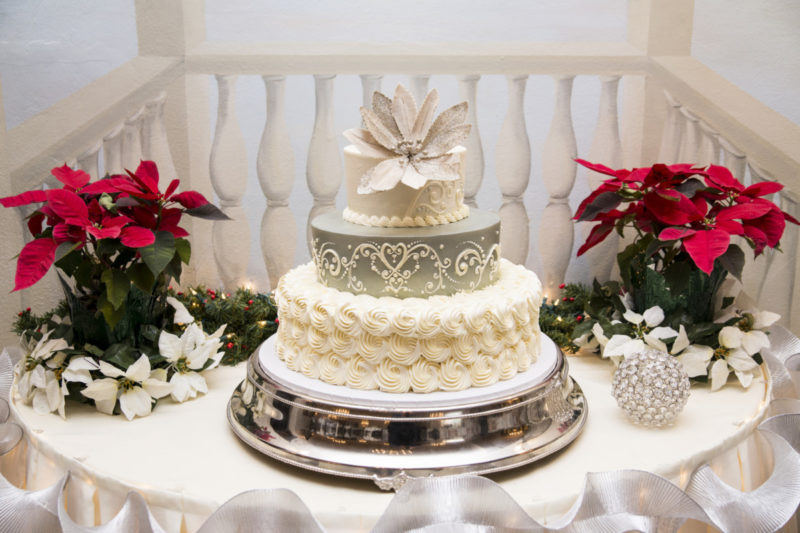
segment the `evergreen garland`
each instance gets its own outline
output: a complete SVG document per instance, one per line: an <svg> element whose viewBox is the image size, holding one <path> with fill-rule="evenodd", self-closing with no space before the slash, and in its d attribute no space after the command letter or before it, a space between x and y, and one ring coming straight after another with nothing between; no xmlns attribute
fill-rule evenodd
<svg viewBox="0 0 800 533"><path fill-rule="evenodd" d="M560 284L561 294L551 300L544 298L540 311L539 321L542 332L549 337L560 347L564 350L571 353L577 352L579 348L574 342L573 330L585 320L584 309L590 294L589 289L580 284Z"/></svg>

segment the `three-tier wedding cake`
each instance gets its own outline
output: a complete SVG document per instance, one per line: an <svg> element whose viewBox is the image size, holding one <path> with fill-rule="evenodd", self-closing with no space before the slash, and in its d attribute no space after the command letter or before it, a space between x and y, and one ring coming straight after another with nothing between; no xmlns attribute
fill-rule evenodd
<svg viewBox="0 0 800 533"><path fill-rule="evenodd" d="M392 100L376 91L371 109L361 108L365 129L350 129L344 134L353 144L344 149L347 205L343 213L329 213L312 220L313 262L293 269L281 279L275 293L280 321L275 347L278 356L292 370L335 385L397 393L447 391L486 386L510 378L529 367L539 354L541 335L538 322L542 286L534 273L499 257L500 220L496 214L469 208L463 201L465 149L457 145L469 135L466 101L435 115L438 93L432 90L419 108L406 88L399 85Z"/></svg>

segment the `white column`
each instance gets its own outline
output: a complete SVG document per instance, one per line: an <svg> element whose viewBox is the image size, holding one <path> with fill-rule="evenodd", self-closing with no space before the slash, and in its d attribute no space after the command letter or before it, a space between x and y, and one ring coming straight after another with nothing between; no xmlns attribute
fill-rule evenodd
<svg viewBox="0 0 800 533"><path fill-rule="evenodd" d="M600 76L601 90L597 123L591 147L589 153L589 160L615 169L623 167L623 155L619 129L618 96L618 91L620 76ZM602 282L610 279L619 245L619 240L616 233L612 233L601 243L592 248L582 257L588 266L592 277ZM586 169L587 180L591 190L596 189L608 176ZM581 223L583 241L587 238L594 224L588 223Z"/></svg>
<svg viewBox="0 0 800 533"><path fill-rule="evenodd" d="M681 106L680 110L681 118L683 122L683 136L679 152L679 160L675 163L697 163L698 151L698 147L700 140L699 118L685 106Z"/></svg>
<svg viewBox="0 0 800 533"><path fill-rule="evenodd" d="M335 198L342 181L342 165L336 127L334 121L334 75L315 75L315 121L308 153L306 176L309 189L314 199L313 205L308 217L307 230L307 241L310 247L310 221L319 214L335 210Z"/></svg>
<svg viewBox="0 0 800 533"><path fill-rule="evenodd" d="M744 181L746 172L746 158L745 154L725 138L721 136L718 139L721 147L723 156L722 161L723 166L727 167L732 173L736 177L742 181Z"/></svg>
<svg viewBox="0 0 800 533"><path fill-rule="evenodd" d="M266 120L257 158L257 170L260 185L267 200L267 206L262 217L260 239L262 255L269 275L271 289L275 287L279 278L293 266L296 244L296 223L288 204L294 181L294 156L290 142L285 114L285 76L265 75L263 79L266 93Z"/></svg>
<svg viewBox="0 0 800 533"><path fill-rule="evenodd" d="M710 164L718 164L720 160L720 153L719 134L704 121L699 119L698 126L700 136L697 151L696 163L704 166Z"/></svg>
<svg viewBox="0 0 800 533"><path fill-rule="evenodd" d="M528 254L530 229L528 216L522 197L529 183L531 166L531 150L524 115L524 102L527 74L508 75L508 108L499 134L495 157L496 174L500 190L503 196L503 203L499 212L501 219L501 248L503 256L515 263L524 264Z"/></svg>
<svg viewBox="0 0 800 533"><path fill-rule="evenodd" d="M362 86L362 105L367 108L371 108L373 95L376 91L380 92L381 90L383 75L373 75L360 75L360 78Z"/></svg>
<svg viewBox="0 0 800 533"><path fill-rule="evenodd" d="M136 112L136 113L125 120L122 133L122 163L124 168L135 172L142 159L142 144L141 140L142 134L142 126L144 111L144 106Z"/></svg>
<svg viewBox="0 0 800 533"><path fill-rule="evenodd" d="M416 75L409 76L410 87L409 89L418 105L421 105L428 91L430 75L424 74Z"/></svg>
<svg viewBox="0 0 800 533"><path fill-rule="evenodd" d="M167 96L166 92L162 92L159 96L146 104L142 135L142 148L143 158L154 161L159 169L160 177L169 179L180 178L177 174L170 149L167 133L164 121L164 106Z"/></svg>
<svg viewBox="0 0 800 533"><path fill-rule="evenodd" d="M225 288L231 290L247 281L246 272L250 249L250 229L241 203L246 187L248 170L247 157L243 135L239 125L236 113L236 76L230 75L216 75L219 99L216 126L211 148L209 166L211 184L220 201L222 209L232 220L214 221L212 228L212 246L216 263Z"/></svg>
<svg viewBox="0 0 800 533"><path fill-rule="evenodd" d="M576 168L577 146L571 118L571 99L574 76L556 77L556 99L553 117L548 135L544 145L543 162L543 180L550 198L543 212L540 226L539 245L542 262L542 277L545 295L553 296L558 285L564 281L567 268L571 257L574 232L571 210L568 203L570 193L575 182Z"/></svg>
<svg viewBox="0 0 800 533"><path fill-rule="evenodd" d="M467 123L472 125L469 135L463 144L467 149L464 191L465 203L477 208L476 196L480 188L484 174L484 157L477 118L477 86L480 79L480 75L465 75L458 78L459 90L459 98L468 102L468 112Z"/></svg>
<svg viewBox="0 0 800 533"><path fill-rule="evenodd" d="M122 132L124 124L120 124L103 138L104 170L106 174L117 174L123 172L122 151Z"/></svg>
<svg viewBox="0 0 800 533"><path fill-rule="evenodd" d="M678 160L681 143L683 121L680 112L680 103L665 89L664 94L667 107L667 113L661 140L661 147L659 151L659 162L666 164L674 164L679 162Z"/></svg>
<svg viewBox="0 0 800 533"><path fill-rule="evenodd" d="M92 178L94 180L99 178L99 153L102 147L102 142L98 142L93 146L78 157L77 162L78 167L88 173Z"/></svg>

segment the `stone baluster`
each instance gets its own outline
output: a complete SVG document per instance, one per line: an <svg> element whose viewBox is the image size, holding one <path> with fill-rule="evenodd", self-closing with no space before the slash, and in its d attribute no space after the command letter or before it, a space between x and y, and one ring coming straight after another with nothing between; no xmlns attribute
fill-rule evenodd
<svg viewBox="0 0 800 533"><path fill-rule="evenodd" d="M218 97L217 120L210 153L209 168L211 184L220 201L221 208L231 220L214 221L212 227L212 245L214 256L223 285L228 290L232 290L246 282L246 272L250 249L250 229L241 203L246 189L248 172L247 155L242 132L238 123L236 112L236 85L237 77L233 75L217 75Z"/></svg>
<svg viewBox="0 0 800 533"><path fill-rule="evenodd" d="M142 159L142 144L141 140L142 134L142 125L144 113L144 106L133 115L125 120L122 132L122 163L124 168L135 171Z"/></svg>
<svg viewBox="0 0 800 533"><path fill-rule="evenodd" d="M615 169L622 168L622 147L619 128L618 101L618 92L620 76L600 76L601 90L597 123L591 147L589 153L589 161L599 163ZM619 244L619 239L616 233L612 232L605 240L591 249L583 256L592 277L602 281L610 280ZM608 176L586 169L587 180L591 190L596 189ZM585 241L594 225L593 223L581 223L583 239L581 243Z"/></svg>
<svg viewBox="0 0 800 533"><path fill-rule="evenodd" d="M142 135L142 150L143 158L154 161L159 169L160 177L172 180L177 177L175 167L170 150L164 118L164 105L167 97L166 92L162 92L159 96L146 104Z"/></svg>
<svg viewBox="0 0 800 533"><path fill-rule="evenodd" d="M311 252L310 233L310 221L318 215L335 210L335 201L342 179L342 164L340 151L334 119L334 75L314 75L315 83L315 120L308 153L306 172L308 187L314 199L313 205L309 213L307 227L307 237L306 241Z"/></svg>
<svg viewBox="0 0 800 533"><path fill-rule="evenodd" d="M264 75L263 79L266 93L266 119L257 159L257 170L259 182L267 201L267 206L262 217L260 239L262 254L268 274L271 288L275 288L280 277L293 266L296 246L296 236L297 230L294 216L288 204L294 181L294 157L285 116L285 76L273 75Z"/></svg>
<svg viewBox="0 0 800 533"><path fill-rule="evenodd" d="M372 100L374 92L381 90L383 75L360 75L362 87L362 105L367 108L372 109Z"/></svg>
<svg viewBox="0 0 800 533"><path fill-rule="evenodd" d="M531 149L524 116L524 102L527 74L508 76L508 107L499 134L495 157L495 168L499 187L503 197L503 203L499 211L501 219L501 234L500 239L502 256L515 263L525 264L528 254L530 229L527 211L523 201L523 195L529 183L531 167Z"/></svg>
<svg viewBox="0 0 800 533"><path fill-rule="evenodd" d="M720 158L720 151L719 134L709 125L704 120L699 120L698 125L700 136L696 161L697 165L719 164Z"/></svg>
<svg viewBox="0 0 800 533"><path fill-rule="evenodd" d="M465 203L477 208L476 196L480 188L484 174L484 157L477 118L477 86L480 79L480 75L465 75L458 78L459 90L459 98L468 102L468 113L467 122L472 125L469 136L464 140L463 144L467 149L464 191Z"/></svg>
<svg viewBox="0 0 800 533"><path fill-rule="evenodd" d="M123 124L120 124L103 138L104 170L106 174L117 174L123 172L122 153L122 134Z"/></svg>
<svg viewBox="0 0 800 533"><path fill-rule="evenodd" d="M102 142L97 142L96 144L87 150L77 158L77 166L89 174L92 179L97 179L100 177L99 172L99 154L102 147Z"/></svg>
<svg viewBox="0 0 800 533"><path fill-rule="evenodd" d="M680 111L681 104L665 89L664 94L667 107L667 114L664 125L658 161L665 164L674 164L678 162L682 136L682 130L683 120Z"/></svg>
<svg viewBox="0 0 800 533"><path fill-rule="evenodd" d="M697 163L698 152L698 148L701 136L699 126L699 118L686 107L681 107L680 112L684 124L683 131L684 133L680 147L678 163Z"/></svg>
<svg viewBox="0 0 800 533"><path fill-rule="evenodd" d="M744 153L732 144L725 138L721 136L719 136L718 140L722 149L723 158L722 159L722 164L730 170L734 176L743 181L746 173L746 157Z"/></svg>
<svg viewBox="0 0 800 533"><path fill-rule="evenodd" d="M558 286L564 281L567 268L571 257L574 232L571 209L568 202L570 193L575 182L576 170L577 145L572 123L571 110L571 99L574 76L556 77L556 100L550 129L543 148L543 180L549 195L549 201L542 214L542 220L547 222L540 225L539 243L542 266L543 285L545 294L552 297Z"/></svg>
<svg viewBox="0 0 800 533"><path fill-rule="evenodd" d="M410 87L409 89L415 100L418 106L421 105L428 91L430 75L422 74L424 75L415 75L409 76Z"/></svg>

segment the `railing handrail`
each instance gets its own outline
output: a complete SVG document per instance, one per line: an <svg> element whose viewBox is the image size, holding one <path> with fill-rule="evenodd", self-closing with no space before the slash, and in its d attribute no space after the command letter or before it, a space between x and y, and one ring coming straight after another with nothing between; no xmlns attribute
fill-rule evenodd
<svg viewBox="0 0 800 533"><path fill-rule="evenodd" d="M653 74L674 99L693 111L714 130L724 135L727 141L742 151L746 150L748 159L770 172L771 178L781 181L789 190L785 193L795 201L800 197L800 127L721 76L696 59L685 56L653 57L651 69Z"/></svg>
<svg viewBox="0 0 800 533"><path fill-rule="evenodd" d="M190 49L186 56L187 73L224 74L259 74L278 73L286 75L307 74L414 74L428 73L445 74L504 74L517 73L540 74L600 74L643 73L647 69L648 59L640 50L626 42L494 42L490 43L460 42L389 43L339 42L240 42L208 41Z"/></svg>
<svg viewBox="0 0 800 533"><path fill-rule="evenodd" d="M131 109L138 109L165 89L169 83L181 73L182 62L180 58L138 56L129 61L9 131L7 135L8 165L12 191L17 193L40 185L53 167L61 165L79 154L91 149L94 143L119 125L121 117L129 117Z"/></svg>

